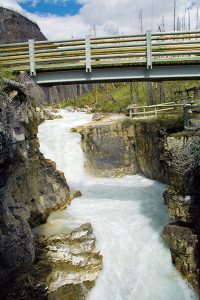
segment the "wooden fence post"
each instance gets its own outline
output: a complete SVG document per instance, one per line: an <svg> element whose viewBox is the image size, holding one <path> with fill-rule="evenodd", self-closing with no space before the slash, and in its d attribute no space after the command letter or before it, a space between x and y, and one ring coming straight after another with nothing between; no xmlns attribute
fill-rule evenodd
<svg viewBox="0 0 200 300"><path fill-rule="evenodd" d="M186 105L183 106L184 116L184 128L190 127L189 126L189 108L190 106L186 104Z"/></svg>

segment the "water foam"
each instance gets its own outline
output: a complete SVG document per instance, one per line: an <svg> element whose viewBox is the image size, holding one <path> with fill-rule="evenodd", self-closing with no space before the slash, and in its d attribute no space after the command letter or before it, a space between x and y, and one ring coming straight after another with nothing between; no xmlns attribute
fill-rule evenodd
<svg viewBox="0 0 200 300"><path fill-rule="evenodd" d="M103 256L103 268L95 287L89 296L89 300L182 300L195 299L194 293L176 271L172 265L169 251L163 243L160 234L167 219L162 196L165 186L161 184L138 175L119 178L105 178L97 179L85 173L84 168L84 157L80 145L80 138L79 134L69 132L69 128L84 124L91 120L91 116L83 113L69 113L60 111L64 118L59 120L48 121L42 124L39 129L39 135L41 146L41 150L47 158L55 160L58 168L64 172L70 186L76 189L80 189L83 195L80 199L75 199L67 210L50 215L47 225L42 227L45 234L51 234L70 231L78 225L87 222L91 222L97 239L97 245Z"/></svg>

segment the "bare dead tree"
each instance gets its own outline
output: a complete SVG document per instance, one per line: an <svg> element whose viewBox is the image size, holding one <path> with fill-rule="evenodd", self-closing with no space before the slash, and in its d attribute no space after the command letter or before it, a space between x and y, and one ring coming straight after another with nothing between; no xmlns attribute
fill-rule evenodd
<svg viewBox="0 0 200 300"><path fill-rule="evenodd" d="M151 30L153 30L154 20L154 0L152 0L151 14Z"/></svg>
<svg viewBox="0 0 200 300"><path fill-rule="evenodd" d="M148 104L149 105L153 105L154 103L154 97L153 84L152 82L148 82L146 83L147 89Z"/></svg>
<svg viewBox="0 0 200 300"><path fill-rule="evenodd" d="M199 8L200 0L197 0L197 6L196 19L196 31L198 29L199 25Z"/></svg>
<svg viewBox="0 0 200 300"><path fill-rule="evenodd" d="M174 23L173 30L176 31L176 0L174 0Z"/></svg>
<svg viewBox="0 0 200 300"><path fill-rule="evenodd" d="M190 8L188 11L188 29L190 32L191 26L191 19Z"/></svg>
<svg viewBox="0 0 200 300"><path fill-rule="evenodd" d="M179 16L177 19L177 31L180 31L181 29L181 22Z"/></svg>
<svg viewBox="0 0 200 300"><path fill-rule="evenodd" d="M161 23L162 32L166 31L165 30L165 17L163 15Z"/></svg>
<svg viewBox="0 0 200 300"><path fill-rule="evenodd" d="M143 33L143 10L139 10L138 19L139 20L139 24L140 32Z"/></svg>

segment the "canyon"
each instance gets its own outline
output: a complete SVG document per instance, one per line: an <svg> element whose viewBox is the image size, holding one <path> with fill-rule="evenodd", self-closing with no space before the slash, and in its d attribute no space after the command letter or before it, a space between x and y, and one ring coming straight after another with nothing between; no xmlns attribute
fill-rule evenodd
<svg viewBox="0 0 200 300"><path fill-rule="evenodd" d="M190 159L190 155L184 156L187 148L196 143L199 148L200 136L200 130L196 129L188 133L183 130L182 123L179 116L166 117L161 120L151 118L131 119L123 117L109 116L104 115L85 126L81 126L72 130L81 134L82 147L86 158L85 166L90 173L103 177L107 176L114 177L140 173L149 178L168 184L168 188L164 195L164 200L171 223L165 225L163 233L163 238L171 250L172 260L178 270L188 281L199 294L199 215L200 207L199 203L200 195L200 190L199 186L200 178L200 170L198 162L192 167L194 163ZM185 166L184 165L184 160L190 160Z"/></svg>
<svg viewBox="0 0 200 300"><path fill-rule="evenodd" d="M188 138L177 134L181 129L181 121L169 119L159 122L155 120L133 120L123 116L108 116L92 122L90 115L80 122L78 113L57 113L63 115L65 119L58 119L41 124L45 119L43 109L39 107L33 96L41 93L30 82L19 78L19 82L6 81L1 100L1 206L1 294L6 299L20 298L25 299L61 299L69 294L72 299L86 299L92 288L91 298L96 299L109 288L101 288L102 281L97 280L97 288L92 289L105 259L105 269L111 259L106 253L109 249L109 242L104 249L99 244L104 259L95 247L95 238L91 225L95 224L95 219L90 217L88 205L94 205L98 210L94 215L101 214L97 199L92 202L82 202L85 194L89 196L94 187L94 196L101 197L102 190L108 183L105 178L123 177L123 184L114 179L112 183L113 187L109 194L114 196L116 192L115 181L118 186L122 185L118 191L124 186L125 200L130 198L133 215L129 215L131 222L125 225L130 227L124 237L136 246L146 242L143 231L136 238L134 230L127 234L134 224L133 218L137 216L137 195L135 202L131 200L137 188L141 185L140 193L147 189L147 193L142 198L147 201L151 191L147 187L151 183L140 183L143 179L131 177L131 181L124 176L142 173L149 178L170 184L164 195L169 215L174 222L167 225L157 220L160 229L165 225L163 237L172 252L172 259L178 271L184 276L198 293L199 289L198 266L198 225L199 173L198 168L184 176L179 171L177 149L183 149L188 142L199 140L199 130L194 131ZM163 187L157 194L155 189L155 200L147 212L147 221L141 213L139 218L144 218L144 229L148 231L148 219L155 213L160 214L164 207L164 203L158 204L162 196ZM83 155L78 144L72 146L74 137L80 137L85 156L85 165L90 174L101 175L103 182L98 193L96 179L85 174L83 170ZM187 299L192 291L177 279L178 286L171 290L172 295L176 295L176 299ZM83 208L85 217L76 223L67 212L72 210L78 216ZM77 188L81 190L83 197L73 200L71 206L72 195ZM34 239L36 226L46 222L38 237ZM156 230L157 249L156 253L160 251L160 232ZM130 247L125 250L126 241L122 243L120 252L123 256ZM122 300L124 292L129 294L130 287L126 286L119 294ZM69 133L70 140L65 142L67 126L73 127ZM39 133L42 155L39 149L38 132L39 123L41 128ZM110 219L100 220L99 224L105 224ZM54 211L58 211L56 217L49 215ZM157 269L152 269L154 276L159 273ZM167 299L166 291L162 291L164 299ZM96 224L95 233L101 234ZM66 166L65 155L70 159ZM113 236L116 243L115 231L109 237ZM56 166L54 160L61 171L56 171ZM163 278L165 266L161 269ZM161 253L161 259L167 254ZM76 157L76 150L81 156ZM131 188L131 195L126 194ZM117 237L123 241L122 235ZM133 272L134 266L128 272ZM167 285L170 289L171 281ZM70 126L70 117L73 121ZM105 211L100 218L106 215ZM112 223L111 228L117 225ZM142 208L147 204L142 203ZM115 215L118 216L118 208ZM151 290L152 295L156 292Z"/></svg>
<svg viewBox="0 0 200 300"><path fill-rule="evenodd" d="M200 137L199 129L190 132L184 131L182 121L179 115L176 119L170 117L163 120L151 118L133 120L122 115L108 115L93 116L75 112L71 114L61 111L54 115L41 108L44 104L58 102L63 99L76 98L94 87L87 85L49 87L41 89L33 84L26 76L21 75L14 81L4 79L3 88L0 92L0 221L0 298L5 299L67 299L71 300L100 299L113 300L116 294L119 299L135 297L145 299L162 295L162 299L196 299L195 294L179 276L172 266L167 251L160 238L160 231L166 244L170 249L172 261L178 271L199 295L199 253L200 227L199 223L200 173L199 161L195 163L190 160L191 145L195 145L197 153ZM38 40L46 39L36 24L18 13L4 8L0 8L1 24L1 43L18 42L26 41L31 38ZM169 224L164 209L165 204L170 221ZM169 185L164 193L166 187L158 182ZM16 31L20 23L22 30ZM80 148L80 137L84 156ZM58 119L61 112L63 119ZM81 198L71 200L77 196Z"/></svg>

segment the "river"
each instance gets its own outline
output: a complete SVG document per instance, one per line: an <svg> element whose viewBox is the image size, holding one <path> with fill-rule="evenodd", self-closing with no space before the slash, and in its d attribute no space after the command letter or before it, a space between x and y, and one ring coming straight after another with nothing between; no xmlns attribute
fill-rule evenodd
<svg viewBox="0 0 200 300"><path fill-rule="evenodd" d="M163 200L162 194L166 187L162 184L145 178L139 175L131 176L126 176L122 178L103 178L99 179L86 174L84 170L84 156L81 149L79 134L69 132L70 128L84 124L91 120L92 116L84 113L70 113L62 110L63 119L43 122L39 128L39 135L41 150L45 157L55 161L59 170L63 171L71 188L82 191L82 197L75 199L67 209L61 212L56 212L49 217L48 224L44 229L48 235L68 231L83 223L90 222L93 226L97 241L97 247L103 256L103 268L88 300L182 300L195 299L193 291L180 276L172 265L169 249L164 244L160 235L164 225L168 222Z"/></svg>

